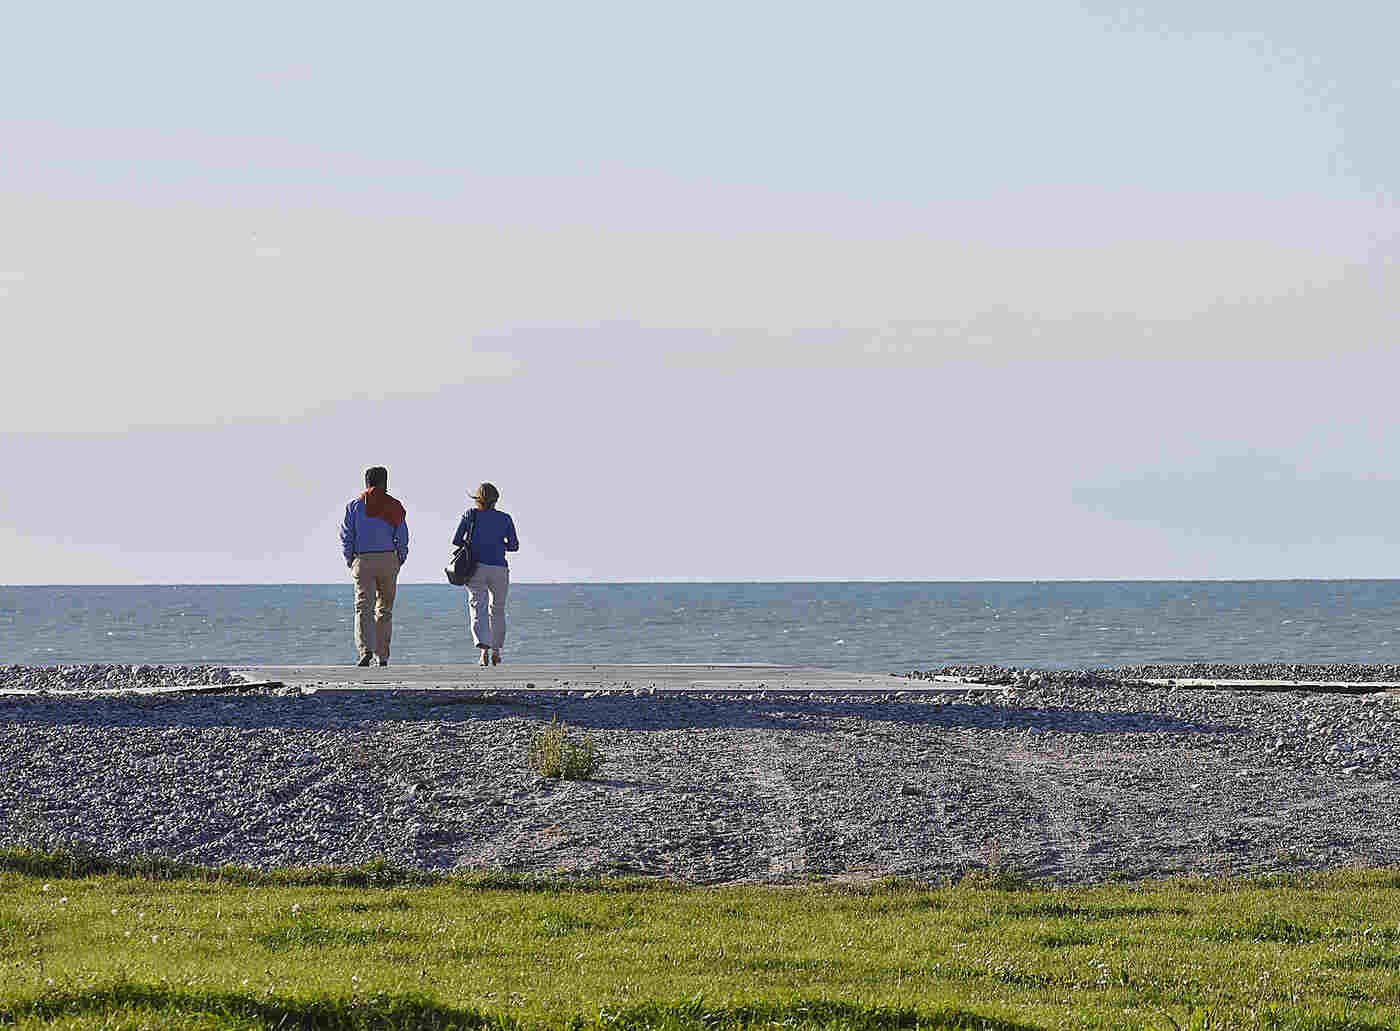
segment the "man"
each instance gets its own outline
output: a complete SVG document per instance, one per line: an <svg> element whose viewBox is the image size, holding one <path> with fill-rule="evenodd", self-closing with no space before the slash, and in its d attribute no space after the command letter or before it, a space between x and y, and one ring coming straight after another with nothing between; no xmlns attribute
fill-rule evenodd
<svg viewBox="0 0 1400 1031"><path fill-rule="evenodd" d="M388 473L386 467L370 467L364 474L366 491L348 504L341 530L342 549L355 586L355 644L359 656L358 665L366 668L376 656L380 667L388 665L392 624L392 609L398 573L407 556L409 536L404 505L387 493Z"/></svg>

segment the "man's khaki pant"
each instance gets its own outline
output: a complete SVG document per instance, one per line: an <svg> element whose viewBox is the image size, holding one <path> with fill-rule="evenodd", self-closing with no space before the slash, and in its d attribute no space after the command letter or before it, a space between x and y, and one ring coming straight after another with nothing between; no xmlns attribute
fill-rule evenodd
<svg viewBox="0 0 1400 1031"><path fill-rule="evenodd" d="M392 610L400 564L394 552L356 555L352 561L351 574L355 587L355 645L360 658L373 654L386 661L389 657L392 628Z"/></svg>

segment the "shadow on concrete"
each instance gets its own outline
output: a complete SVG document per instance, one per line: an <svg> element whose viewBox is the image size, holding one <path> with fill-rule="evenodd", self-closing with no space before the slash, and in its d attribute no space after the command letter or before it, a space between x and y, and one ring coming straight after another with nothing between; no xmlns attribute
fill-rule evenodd
<svg viewBox="0 0 1400 1031"><path fill-rule="evenodd" d="M392 692L321 692L300 696L209 695L120 698L0 698L0 721L34 725L156 729L192 728L347 730L389 722L461 724L508 719L547 722L554 718L580 729L655 732L694 730L755 730L821 734L853 732L870 733L897 740L900 727L1036 731L1088 734L1239 734L1244 729L1227 723L1188 720L1168 714L1018 706L938 699L774 696L768 698L671 694L650 696L614 695L589 698L536 692L483 697L480 693L400 690Z"/></svg>

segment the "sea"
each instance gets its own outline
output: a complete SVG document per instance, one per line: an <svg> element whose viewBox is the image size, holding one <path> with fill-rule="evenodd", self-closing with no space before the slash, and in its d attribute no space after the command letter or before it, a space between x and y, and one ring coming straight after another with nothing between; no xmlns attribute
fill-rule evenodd
<svg viewBox="0 0 1400 1031"><path fill-rule="evenodd" d="M1079 669L1167 662L1391 663L1400 661L1400 581L1392 580L1219 582L917 582L516 584L510 588L507 663L777 663L863 671L900 672L972 664ZM327 585L1 586L0 591L0 665L179 663L186 664L344 664L353 661L353 599L348 584ZM464 590L446 585L402 584L395 601L392 655L396 664L475 662L467 624Z"/></svg>

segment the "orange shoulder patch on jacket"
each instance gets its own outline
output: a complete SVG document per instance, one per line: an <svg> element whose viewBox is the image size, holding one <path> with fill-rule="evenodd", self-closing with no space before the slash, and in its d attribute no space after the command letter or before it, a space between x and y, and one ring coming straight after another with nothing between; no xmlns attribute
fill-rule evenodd
<svg viewBox="0 0 1400 1031"><path fill-rule="evenodd" d="M371 517L383 519L395 528L406 520L406 511L403 505L380 487L372 487L363 493L366 514Z"/></svg>

